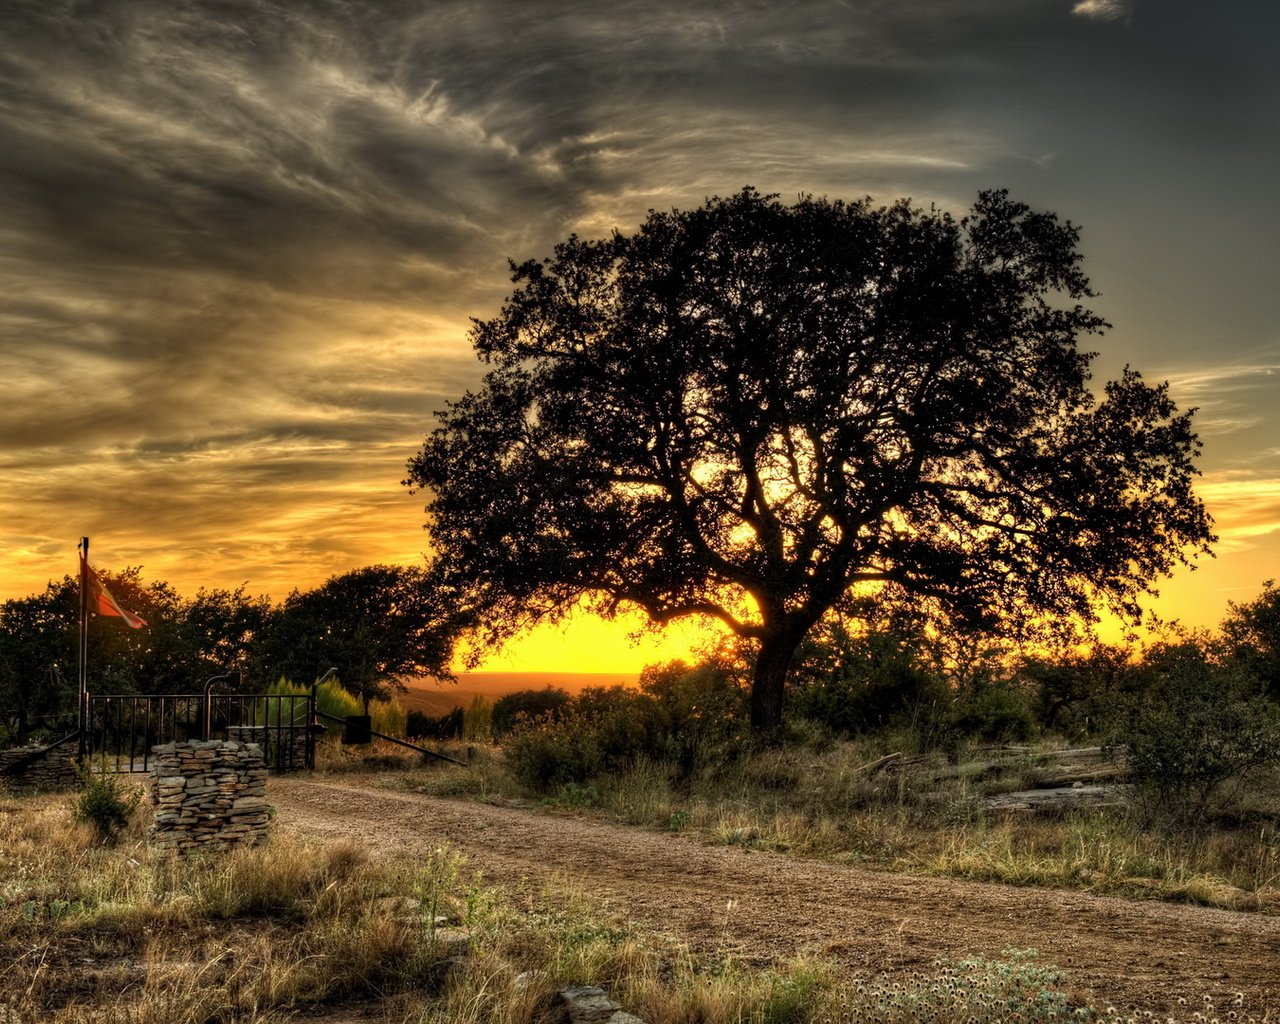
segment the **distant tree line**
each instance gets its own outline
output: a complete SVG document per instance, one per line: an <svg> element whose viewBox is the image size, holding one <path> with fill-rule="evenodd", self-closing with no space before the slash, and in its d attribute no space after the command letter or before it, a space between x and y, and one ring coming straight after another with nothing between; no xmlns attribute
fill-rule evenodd
<svg viewBox="0 0 1280 1024"><path fill-rule="evenodd" d="M341 685L364 705L404 688L405 680L424 674L448 676L453 624L425 568L375 565L331 577L318 587L290 593L281 604L247 593L245 588L201 590L188 599L165 581L145 581L139 568L97 572L121 603L147 620L147 627L133 631L114 619L94 619L89 632L88 679L90 692L117 694L194 693L211 677L238 671L243 692L263 692L283 677L305 684L335 666ZM0 603L0 732L19 738L74 713L77 684L78 579L68 576L50 583L41 593Z"/></svg>

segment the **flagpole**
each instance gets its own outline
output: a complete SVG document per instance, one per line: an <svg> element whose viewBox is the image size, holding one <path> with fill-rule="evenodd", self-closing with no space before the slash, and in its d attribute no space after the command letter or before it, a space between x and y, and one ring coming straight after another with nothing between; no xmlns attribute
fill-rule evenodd
<svg viewBox="0 0 1280 1024"><path fill-rule="evenodd" d="M87 751L88 705L88 668L87 664L88 648L88 565L89 537L81 538L80 547L80 558L79 631L78 690L80 745L80 752L82 762Z"/></svg>

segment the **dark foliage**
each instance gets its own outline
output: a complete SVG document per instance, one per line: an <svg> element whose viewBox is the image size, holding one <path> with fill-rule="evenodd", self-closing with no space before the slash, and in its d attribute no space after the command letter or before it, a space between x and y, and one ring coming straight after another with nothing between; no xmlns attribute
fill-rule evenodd
<svg viewBox="0 0 1280 1024"><path fill-rule="evenodd" d="M913 726L923 737L934 732L953 694L944 676L938 644L925 633L925 619L910 607L877 603L850 609L855 615L818 624L797 652L792 673L788 710L840 735L859 735L887 728Z"/></svg>
<svg viewBox="0 0 1280 1024"><path fill-rule="evenodd" d="M947 739L954 744L969 740L1003 743L1028 741L1039 732L1034 709L1035 693L1015 680L995 680L968 685L957 694L946 717Z"/></svg>
<svg viewBox="0 0 1280 1024"><path fill-rule="evenodd" d="M429 716L418 710L409 711L407 715L405 733L408 738L433 739L457 739L463 735L465 712L460 706L441 716Z"/></svg>
<svg viewBox="0 0 1280 1024"><path fill-rule="evenodd" d="M130 787L116 776L87 773L82 780L82 788L72 802L72 816L78 823L90 826L99 842L109 845L115 843L132 818L144 794L142 788Z"/></svg>
<svg viewBox="0 0 1280 1024"><path fill-rule="evenodd" d="M1240 604L1230 602L1228 614L1221 626L1224 644L1231 662L1243 672L1259 680L1267 694L1273 699L1280 700L1280 593L1273 581L1268 580L1263 585L1263 592L1252 601Z"/></svg>
<svg viewBox="0 0 1280 1024"><path fill-rule="evenodd" d="M185 600L166 581L145 582L136 567L118 573L99 568L96 572L122 604L147 620L145 629L131 630L119 618L95 617L89 626L89 689L96 693L197 693L208 678L231 671L248 671L250 652L271 612L268 599L249 597L243 589L200 591L194 599ZM0 720L16 739L45 722L57 722L64 733L75 717L78 668L78 579L68 576L50 583L43 593L0 604Z"/></svg>
<svg viewBox="0 0 1280 1024"><path fill-rule="evenodd" d="M407 483L424 489L437 569L497 643L542 618L563 616L585 599L604 614L637 605L656 623L691 614L714 617L757 645L751 716L755 729L773 733L780 726L786 673L804 636L853 585L889 584L937 603L954 622L1010 632L1052 616L1090 618L1099 597L1132 614L1149 583L1211 540L1207 515L1191 491L1196 438L1162 386L1150 386L1129 369L1095 398L1077 339L1106 325L1079 303L1092 294L1080 267L1076 227L987 191L962 221L935 210L803 198L790 207L749 189L689 211L651 214L635 235L559 243L552 258L513 266L515 288L498 317L476 324L472 341L491 367L481 389L452 404L409 467Z"/></svg>
<svg viewBox="0 0 1280 1024"><path fill-rule="evenodd" d="M1078 738L1084 738L1105 727L1107 715L1118 697L1141 688L1142 678L1138 666L1131 661L1132 650L1128 647L1097 645L1084 654L1069 651L1053 657L1041 656L1023 660L1017 675L1033 694L1036 720L1043 729Z"/></svg>
<svg viewBox="0 0 1280 1024"><path fill-rule="evenodd" d="M537 791L554 792L568 784L584 784L600 773L621 771L642 758L663 764L680 780L706 765L731 760L738 752L746 728L746 693L722 664L713 659L692 667L680 661L645 669L638 689L590 687L558 708L555 714L521 721L506 742L507 762L518 779Z"/></svg>
<svg viewBox="0 0 1280 1024"><path fill-rule="evenodd" d="M1149 822L1196 828L1204 824L1213 808L1226 808L1257 770L1280 763L1280 706L1264 697L1258 679L1242 674L1236 666L1215 664L1203 645L1186 643L1159 649L1149 655L1143 667L1144 689L1118 698L1112 742L1126 746L1139 797Z"/></svg>
<svg viewBox="0 0 1280 1024"><path fill-rule="evenodd" d="M500 740L525 719L553 719L571 699L569 693L562 689L549 686L540 690L522 690L504 696L493 704L491 726L494 738Z"/></svg>
<svg viewBox="0 0 1280 1024"><path fill-rule="evenodd" d="M426 674L448 679L455 624L450 615L450 604L427 570L413 567L375 565L335 576L311 591L291 593L271 619L254 651L258 677L268 680L283 676L295 681L308 682L335 666L342 686L362 701L367 713L370 702L405 688L404 680Z"/></svg>

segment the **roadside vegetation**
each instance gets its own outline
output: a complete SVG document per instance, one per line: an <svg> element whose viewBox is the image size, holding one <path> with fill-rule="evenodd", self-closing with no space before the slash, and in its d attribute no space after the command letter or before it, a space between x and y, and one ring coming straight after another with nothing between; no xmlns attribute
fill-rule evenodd
<svg viewBox="0 0 1280 1024"><path fill-rule="evenodd" d="M0 1018L9 1024L109 1021L127 1024L264 1024L312 1017L330 1009L372 1005L387 1022L548 1022L556 1019L556 992L570 984L596 985L649 1024L802 1024L832 1021L1047 1022L1068 1019L1143 1020L1141 1007L1124 1012L1079 1005L1034 950L1006 950L1002 957L935 964L932 970L887 976L855 975L828 959L806 959L769 967L695 954L679 943L619 918L607 918L571 894L500 888L479 877L447 849L434 849L414 858L373 857L350 841L322 846L279 831L267 845L214 858L173 859L150 851L143 840L147 812L137 813L112 846L75 821L67 797L0 798ZM1191 1006L1185 1019L1248 1019L1246 1006Z"/></svg>
<svg viewBox="0 0 1280 1024"><path fill-rule="evenodd" d="M1269 584L1254 602L1233 607L1219 638L1176 634L1134 660L1125 649L1099 647L1062 656L1015 659L998 645L942 640L918 619L898 613L859 633L831 625L810 642L789 695L789 726L780 744L760 745L746 729L749 665L729 648L713 651L697 664L674 663L646 670L638 688L527 691L499 699L490 714L496 746L461 741L463 714L433 720L410 716L409 731L434 738L457 736L456 752L471 755L470 767L396 772L385 783L437 795L536 802L551 811L583 813L726 843L902 871L1084 889L1280 913L1280 710L1273 679L1278 594ZM1037 812L998 797L1055 783L1066 786L1065 799ZM345 752L327 761L331 770L359 767L358 755ZM1094 801L1069 799L1080 785Z"/></svg>

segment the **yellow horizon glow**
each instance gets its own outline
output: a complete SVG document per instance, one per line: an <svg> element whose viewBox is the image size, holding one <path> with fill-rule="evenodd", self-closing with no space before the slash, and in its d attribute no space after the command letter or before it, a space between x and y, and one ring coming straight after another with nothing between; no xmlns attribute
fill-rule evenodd
<svg viewBox="0 0 1280 1024"><path fill-rule="evenodd" d="M281 600L294 588L305 590L334 575L369 564L422 565L427 538L419 529L422 500L409 494L347 482L321 501L282 507L259 536L219 541L213 531L195 531L178 544L147 536L145 523L124 535L114 532L91 539L91 563L114 570L141 564L144 581L167 581L186 597L202 589L233 588L246 583L248 592ZM1259 594L1265 580L1280 574L1280 481L1221 477L1202 481L1197 490L1216 519L1217 558L1200 558L1194 570L1184 568L1159 585L1160 596L1143 604L1165 620L1177 620L1189 628L1214 630L1228 611L1228 602L1248 602ZM646 665L694 656L697 649L725 631L706 619L675 620L662 630L635 636L645 624L641 613L633 610L610 622L581 611L559 625L541 625L488 656L471 671L595 673L639 673ZM76 537L66 537L64 548L51 557L49 542L9 547L0 579L0 600L41 593L49 581L76 574ZM1121 643L1131 627L1106 617L1098 630L1104 642ZM293 540L300 533L325 529L326 544L309 549ZM388 467L377 466L375 472L385 477ZM335 553L346 564L334 564Z"/></svg>

